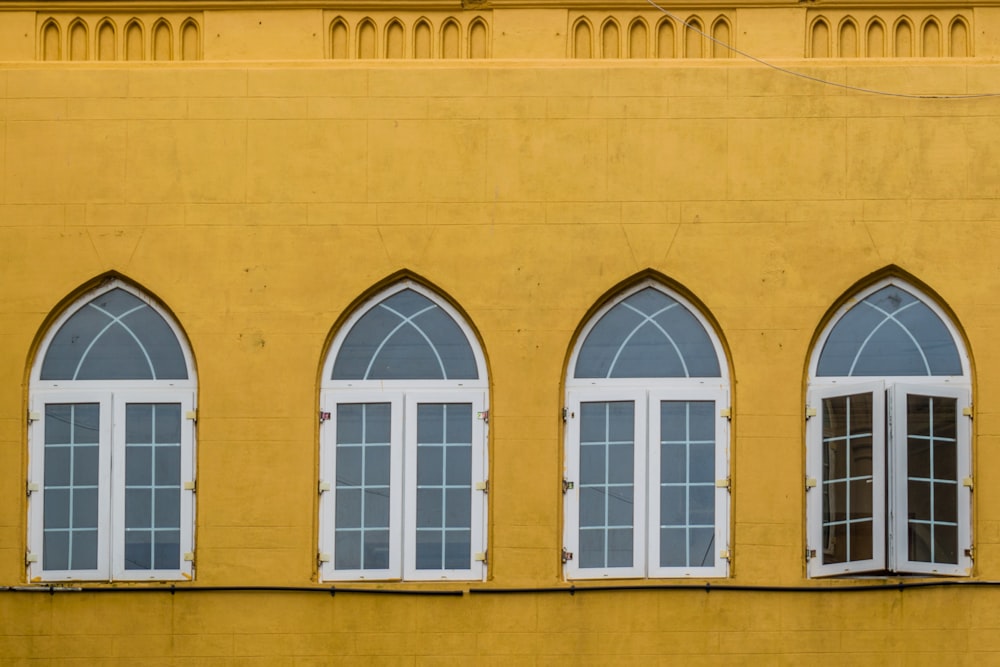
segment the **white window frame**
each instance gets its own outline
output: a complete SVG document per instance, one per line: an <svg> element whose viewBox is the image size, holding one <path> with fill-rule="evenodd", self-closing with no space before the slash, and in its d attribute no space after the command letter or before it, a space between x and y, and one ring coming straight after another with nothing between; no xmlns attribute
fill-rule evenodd
<svg viewBox="0 0 1000 667"><path fill-rule="evenodd" d="M112 279L83 294L51 324L39 348L30 376L28 444L28 577L31 582L67 581L185 581L194 578L196 441L194 416L197 404L197 381L192 354L185 336L171 315L141 291L118 279ZM127 292L144 302L161 316L174 333L184 356L188 378L184 380L40 380L41 368L53 338L67 320L92 299L117 288ZM181 407L181 498L180 519L181 555L179 568L175 570L126 570L124 565L125 403L179 403ZM94 570L45 570L43 565L45 405L71 403L100 403L98 565Z"/></svg>
<svg viewBox="0 0 1000 667"><path fill-rule="evenodd" d="M482 581L486 579L487 519L489 385L485 359L477 337L462 314L436 293L413 280L403 280L374 295L347 318L334 337L323 366L320 389L320 404L324 419L320 426L319 577L320 581L407 581L454 580ZM415 561L416 463L416 404L429 403L469 403L473 404L472 443L473 486L471 564L469 570L417 570ZM465 334L475 359L478 378L463 380L331 380L334 364L345 339L355 325L373 306L407 288L429 299L448 314ZM392 403L390 518L390 568L383 570L335 570L335 506L336 404Z"/></svg>
<svg viewBox="0 0 1000 667"><path fill-rule="evenodd" d="M579 334L567 368L563 516L564 577L568 579L667 578L711 578L728 576L730 563L730 429L731 409L727 357L714 328L701 311L682 296L653 280L646 280L620 293L595 312ZM675 300L698 320L712 343L720 371L720 377L666 378L575 378L573 374L583 344L594 327L607 312L629 296L650 287L662 292ZM706 567L660 567L659 562L659 405L660 400L679 401L715 401L715 469L716 473L714 566ZM583 568L578 565L579 539L579 477L580 403L617 401L634 400L636 425L634 460L634 560L631 568Z"/></svg>
<svg viewBox="0 0 1000 667"><path fill-rule="evenodd" d="M809 387L807 393L806 456L807 572L810 577L867 574L909 574L967 576L972 574L972 437L971 420L972 410L971 367L963 340L950 316L919 289L895 277L877 282L858 292L833 315L814 346L809 367ZM889 285L902 289L931 309L947 328L957 349L963 374L958 376L932 376L820 377L816 375L819 359L830 333L847 311L871 294ZM906 419L905 396L914 394L956 398L957 475L959 482L958 517L958 564L917 562L907 559L906 492L906 428L898 428L898 421ZM822 418L822 402L824 398L868 393L873 393L873 507L875 516L872 559L826 565L822 564ZM885 428L878 429L876 419L880 419Z"/></svg>

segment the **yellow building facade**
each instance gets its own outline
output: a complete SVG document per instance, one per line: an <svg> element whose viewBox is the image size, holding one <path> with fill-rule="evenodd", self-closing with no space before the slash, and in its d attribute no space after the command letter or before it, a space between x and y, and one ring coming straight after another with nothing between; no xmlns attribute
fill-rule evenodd
<svg viewBox="0 0 1000 667"><path fill-rule="evenodd" d="M616 664L998 664L1000 659L1000 297L1000 207L1000 11L987 4L698 2L681 6L634 2L233 2L0 2L0 664ZM158 481L155 426L145 473L133 472L132 415L151 405L177 423ZM352 405L386 411L384 440L344 440ZM349 482L348 446L363 449L368 473L384 463L386 480ZM385 500L385 525L346 500L354 487ZM144 489L170 510L164 519L147 499L143 532L133 526L133 494ZM136 343L153 375L131 375L124 350ZM418 370L413 351L426 345L444 376ZM429 424L455 424L456 439L428 445ZM92 440L61 426L86 421L74 411L93 411ZM149 314L148 330L122 326L139 309ZM423 463L432 454L444 472L429 483ZM625 435L614 436L613 412L625 406ZM72 452L66 479L59 483L58 452ZM601 437L586 434L599 407ZM656 365L676 352L680 371ZM468 461L459 480L446 461ZM414 326L430 310L439 324Z"/></svg>

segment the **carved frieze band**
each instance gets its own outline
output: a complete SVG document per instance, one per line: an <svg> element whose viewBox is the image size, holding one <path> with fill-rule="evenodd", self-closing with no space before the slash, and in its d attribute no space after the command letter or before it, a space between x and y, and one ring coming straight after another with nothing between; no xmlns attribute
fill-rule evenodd
<svg viewBox="0 0 1000 667"><path fill-rule="evenodd" d="M327 18L327 54L332 59L459 59L465 58L482 59L491 57L491 12L470 11L461 14L445 13L427 13L410 16L396 14L356 13L330 13Z"/></svg>
<svg viewBox="0 0 1000 667"><path fill-rule="evenodd" d="M45 14L39 13L37 21L37 59L51 61L67 60L78 61L97 60L104 61L127 60L131 61L154 60L161 61L202 59L201 16L188 14L145 14L113 15Z"/></svg>
<svg viewBox="0 0 1000 667"><path fill-rule="evenodd" d="M839 11L824 10L809 13L807 55L812 58L957 57L973 57L973 32L970 19L971 12L957 12L953 10L921 10L890 12Z"/></svg>
<svg viewBox="0 0 1000 667"><path fill-rule="evenodd" d="M605 14L593 12L571 13L568 37L568 55L572 58L637 59L646 58L732 58L732 52L726 45L732 45L735 12L677 12L676 17L667 16L660 12L642 12Z"/></svg>

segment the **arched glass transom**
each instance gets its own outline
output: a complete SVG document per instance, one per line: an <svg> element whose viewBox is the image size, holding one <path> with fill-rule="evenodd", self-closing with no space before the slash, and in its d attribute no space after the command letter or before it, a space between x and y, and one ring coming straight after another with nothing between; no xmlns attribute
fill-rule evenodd
<svg viewBox="0 0 1000 667"><path fill-rule="evenodd" d="M601 317L587 334L580 348L574 371L575 378L684 378L721 376L717 351L703 325L683 304L654 288L647 287L618 302Z"/></svg>
<svg viewBox="0 0 1000 667"><path fill-rule="evenodd" d="M475 355L464 331L442 307L416 291L408 288L392 294L370 308L350 329L337 353L331 376L331 380L455 380L478 379L479 375Z"/></svg>
<svg viewBox="0 0 1000 667"><path fill-rule="evenodd" d="M933 376L961 376L963 372L960 354L952 333L939 316L924 302L896 285L889 285L870 294L845 312L830 331L818 359L816 375L822 377Z"/></svg>
<svg viewBox="0 0 1000 667"><path fill-rule="evenodd" d="M187 363L181 346L173 329L153 307L124 289L117 287L99 295L82 306L63 323L48 345L40 371L40 379L46 381L75 380L175 380L188 378Z"/></svg>

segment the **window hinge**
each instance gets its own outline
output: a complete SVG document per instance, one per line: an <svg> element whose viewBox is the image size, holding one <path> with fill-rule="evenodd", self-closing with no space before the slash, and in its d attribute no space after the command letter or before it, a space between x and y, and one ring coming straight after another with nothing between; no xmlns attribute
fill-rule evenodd
<svg viewBox="0 0 1000 667"><path fill-rule="evenodd" d="M488 494L489 488L489 480L486 480L475 483L475 490L484 492Z"/></svg>
<svg viewBox="0 0 1000 667"><path fill-rule="evenodd" d="M967 406L962 408L962 415L971 418L969 419L973 418L973 407L971 406Z"/></svg>
<svg viewBox="0 0 1000 667"><path fill-rule="evenodd" d="M27 421L29 425L32 423L41 419L41 412L28 410L27 415Z"/></svg>
<svg viewBox="0 0 1000 667"><path fill-rule="evenodd" d="M809 418L817 416L817 409L813 407L807 405L805 408L805 417L808 421Z"/></svg>
<svg viewBox="0 0 1000 667"><path fill-rule="evenodd" d="M318 484L318 493L321 494L332 490L332 486L330 482L321 480Z"/></svg>
<svg viewBox="0 0 1000 667"><path fill-rule="evenodd" d="M573 552L569 552L564 546L561 552L561 559L563 564L565 564L572 560L573 560L574 556Z"/></svg>
<svg viewBox="0 0 1000 667"><path fill-rule="evenodd" d="M322 565L324 563L330 562L331 559L329 553L319 552L317 554L317 563L320 568Z"/></svg>
<svg viewBox="0 0 1000 667"><path fill-rule="evenodd" d="M805 558L807 562L816 557L817 553L815 549L809 549L807 546L805 553Z"/></svg>
<svg viewBox="0 0 1000 667"><path fill-rule="evenodd" d="M39 483L35 482L28 481L26 484L26 494L29 498L32 493L40 491L40 487Z"/></svg>
<svg viewBox="0 0 1000 667"><path fill-rule="evenodd" d="M569 412L567 407L563 407L561 412L562 416L562 421L567 423L568 419Z"/></svg>
<svg viewBox="0 0 1000 667"><path fill-rule="evenodd" d="M716 488L724 488L730 491L731 487L730 477L726 477L728 478L720 479L716 480L715 484Z"/></svg>
<svg viewBox="0 0 1000 667"><path fill-rule="evenodd" d="M817 485L817 481L815 478L806 476L805 481L805 488L808 492L811 488L815 488Z"/></svg>
<svg viewBox="0 0 1000 667"><path fill-rule="evenodd" d="M480 411L476 413L476 418L482 421L487 424L489 423L489 410L483 410L485 411Z"/></svg>
<svg viewBox="0 0 1000 667"><path fill-rule="evenodd" d="M972 489L974 488L973 479L970 475L969 477L967 477L963 478L962 482L962 486L967 487L971 490Z"/></svg>
<svg viewBox="0 0 1000 667"><path fill-rule="evenodd" d="M189 491L196 492L196 480L190 480L183 483L183 490L187 490Z"/></svg>
<svg viewBox="0 0 1000 667"><path fill-rule="evenodd" d="M732 408L726 408L721 410L720 411L719 416L728 420L732 419Z"/></svg>
<svg viewBox="0 0 1000 667"><path fill-rule="evenodd" d="M194 552L185 552L183 555L183 559L185 562L189 562L193 563L195 559L195 555Z"/></svg>
<svg viewBox="0 0 1000 667"><path fill-rule="evenodd" d="M329 412L319 411L319 423L323 423L331 419L331 413Z"/></svg>
<svg viewBox="0 0 1000 667"><path fill-rule="evenodd" d="M478 562L482 562L484 565L488 564L487 561L488 551L484 551L482 552L478 552L474 554L474 561Z"/></svg>
<svg viewBox="0 0 1000 667"><path fill-rule="evenodd" d="M197 422L197 410L190 410L185 412L185 419L189 420L193 422Z"/></svg>
<svg viewBox="0 0 1000 667"><path fill-rule="evenodd" d="M729 561L730 559L731 561L731 551L727 549L728 550L720 550L719 555L720 559Z"/></svg>
<svg viewBox="0 0 1000 667"><path fill-rule="evenodd" d="M562 489L564 494L571 490L575 489L575 485L573 481L570 481L564 478L562 481Z"/></svg>
<svg viewBox="0 0 1000 667"><path fill-rule="evenodd" d="M25 557L25 565L28 566L39 561L39 558L37 554L30 552L26 552Z"/></svg>
<svg viewBox="0 0 1000 667"><path fill-rule="evenodd" d="M970 546L969 548L964 549L964 555L970 559L970 560L974 560L974 548Z"/></svg>

